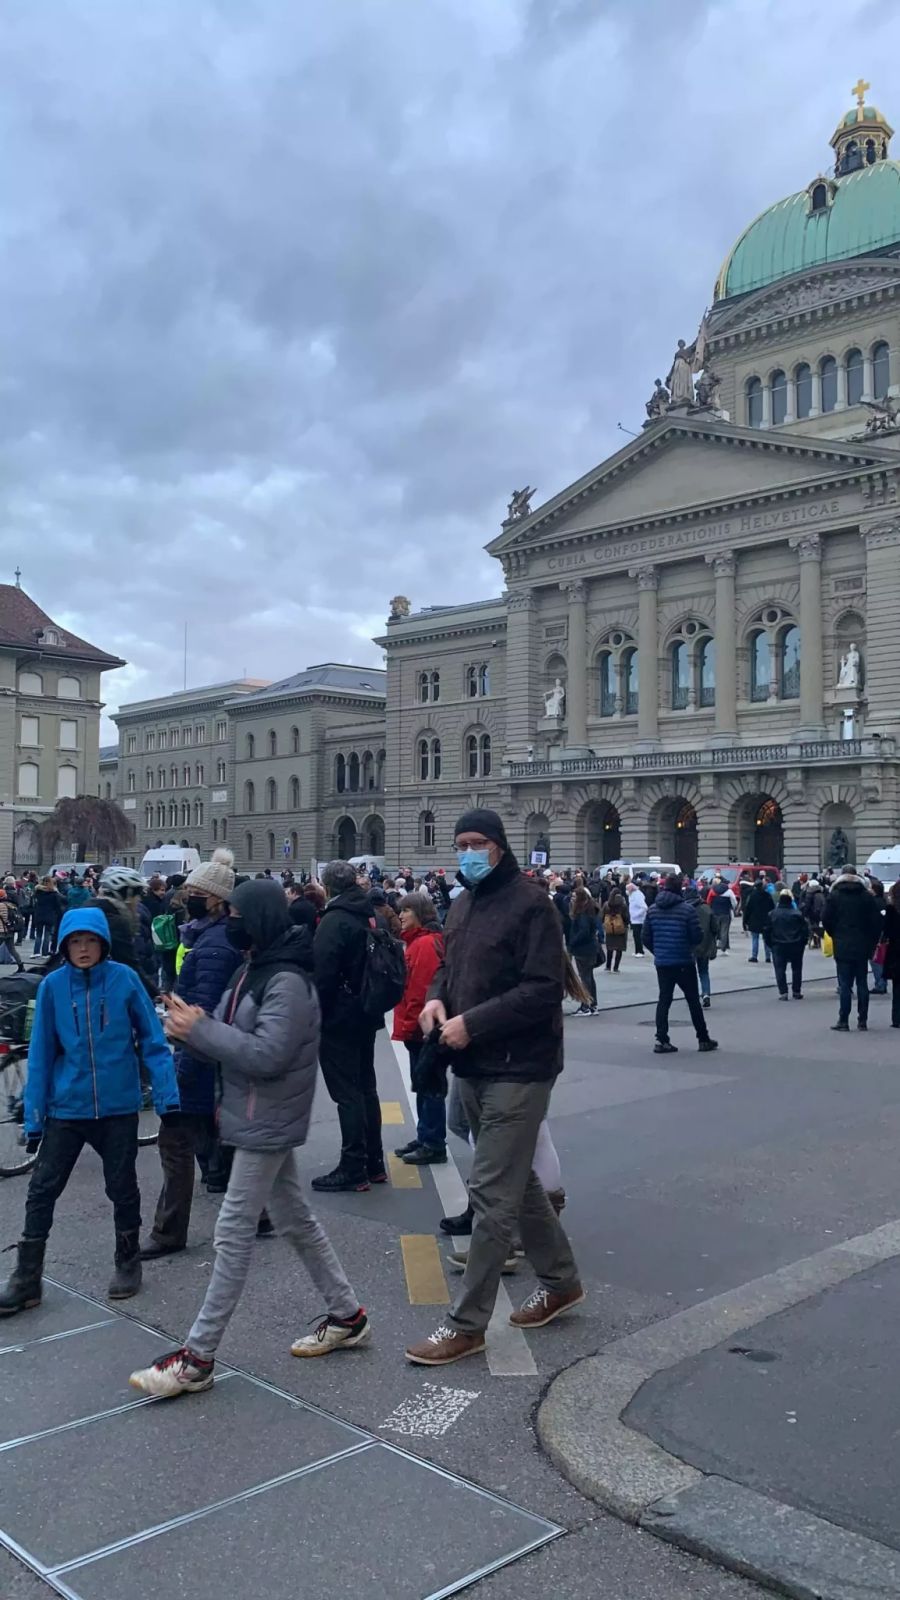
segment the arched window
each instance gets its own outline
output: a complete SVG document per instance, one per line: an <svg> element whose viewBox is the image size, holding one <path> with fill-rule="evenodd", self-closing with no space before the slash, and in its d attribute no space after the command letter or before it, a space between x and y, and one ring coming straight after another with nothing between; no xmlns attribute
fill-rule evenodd
<svg viewBox="0 0 900 1600"><path fill-rule="evenodd" d="M699 698L701 707L707 707L715 705L715 640L708 637L699 647Z"/></svg>
<svg viewBox="0 0 900 1600"><path fill-rule="evenodd" d="M171 800L168 809L169 823L170 828L176 828L178 821L178 806L176 801Z"/></svg>
<svg viewBox="0 0 900 1600"><path fill-rule="evenodd" d="M267 850L268 858L271 862L275 856L275 836L274 832L267 832Z"/></svg>
<svg viewBox="0 0 900 1600"><path fill-rule="evenodd" d="M157 805L156 811L157 815L157 826L161 828L165 827L165 820L166 810L164 802L160 801Z"/></svg>
<svg viewBox="0 0 900 1600"><path fill-rule="evenodd" d="M298 849L299 847L298 834L295 830L290 833L291 860L296 861L298 857Z"/></svg>
<svg viewBox="0 0 900 1600"><path fill-rule="evenodd" d="M265 797L267 811L272 812L277 811L277 787L275 779L271 777L266 782Z"/></svg>
<svg viewBox="0 0 900 1600"><path fill-rule="evenodd" d="M166 785L166 775L164 767L160 766L157 773L158 781L158 786L160 789L164 789Z"/></svg>
<svg viewBox="0 0 900 1600"><path fill-rule="evenodd" d="M296 726L291 728L290 734L291 746L291 753L295 755L300 753L300 739L299 730Z"/></svg>
<svg viewBox="0 0 900 1600"><path fill-rule="evenodd" d="M771 652L768 634L761 628L752 634L749 641L750 655L750 697L752 702L763 702L769 698L771 675Z"/></svg>
<svg viewBox="0 0 900 1600"><path fill-rule="evenodd" d="M486 698L490 693L490 672L489 665L485 663L480 666L478 670L479 678L479 695Z"/></svg>
<svg viewBox="0 0 900 1600"><path fill-rule="evenodd" d="M771 415L772 425L776 427L784 423L787 411L787 403L788 387L786 374L783 370L778 369L771 374L770 382L771 386Z"/></svg>
<svg viewBox="0 0 900 1600"><path fill-rule="evenodd" d="M24 762L19 765L18 771L17 792L20 798L37 798L39 793L39 769L37 764L32 762Z"/></svg>
<svg viewBox="0 0 900 1600"><path fill-rule="evenodd" d="M223 843L227 840L227 819L223 818L221 820L220 835Z"/></svg>
<svg viewBox="0 0 900 1600"><path fill-rule="evenodd" d="M811 202L811 211L816 212L826 210L828 205L828 191L825 183L820 183L815 185L812 191Z"/></svg>
<svg viewBox="0 0 900 1600"><path fill-rule="evenodd" d="M427 671L420 671L417 677L417 696L420 703L424 704L428 702L430 689L429 674Z"/></svg>
<svg viewBox="0 0 900 1600"><path fill-rule="evenodd" d="M148 829L152 828L154 811L153 804L149 802L145 804L145 828Z"/></svg>
<svg viewBox="0 0 900 1600"><path fill-rule="evenodd" d="M432 775L434 779L439 779L441 775L442 761L441 742L439 738L433 738L431 742L431 761Z"/></svg>
<svg viewBox="0 0 900 1600"><path fill-rule="evenodd" d="M277 736L275 730L269 730L267 737L268 741L268 754L270 758L277 756Z"/></svg>
<svg viewBox="0 0 900 1600"><path fill-rule="evenodd" d="M376 757L376 789L382 789L384 781L384 770L386 758L386 752L383 750L379 750Z"/></svg>
<svg viewBox="0 0 900 1600"><path fill-rule="evenodd" d="M761 426L763 415L762 381L757 377L752 377L747 380L745 387L745 397L747 425L753 427Z"/></svg>
<svg viewBox="0 0 900 1600"><path fill-rule="evenodd" d="M468 778L478 777L478 737L474 734L469 734L466 739L466 771Z"/></svg>
<svg viewBox="0 0 900 1600"><path fill-rule="evenodd" d="M204 765L201 763L197 763L195 769L195 781L197 785L203 785L205 781L205 774Z"/></svg>
<svg viewBox="0 0 900 1600"><path fill-rule="evenodd" d="M808 363L801 363L795 370L796 415L798 419L808 418L811 412L812 404L812 378L811 369Z"/></svg>
<svg viewBox="0 0 900 1600"><path fill-rule="evenodd" d="M622 672L623 698L626 714L636 714L638 710L638 651L636 647L631 647L622 654Z"/></svg>
<svg viewBox="0 0 900 1600"><path fill-rule="evenodd" d="M127 773L127 788L129 793L134 793L136 790L136 773L132 770Z"/></svg>
<svg viewBox="0 0 900 1600"><path fill-rule="evenodd" d="M61 676L57 683L57 694L59 698L76 699L81 698L81 684L77 678L69 676Z"/></svg>
<svg viewBox="0 0 900 1600"><path fill-rule="evenodd" d="M170 787L173 789L177 788L178 784L178 770L177 766L173 764L170 769Z"/></svg>
<svg viewBox="0 0 900 1600"><path fill-rule="evenodd" d="M292 776L289 783L290 809L296 812L300 807L300 779L296 776Z"/></svg>
<svg viewBox="0 0 900 1600"><path fill-rule="evenodd" d="M481 775L484 777L490 776L492 765L492 751L491 738L490 734L485 733L481 735L480 742Z"/></svg>
<svg viewBox="0 0 900 1600"><path fill-rule="evenodd" d="M434 815L429 811L425 811L419 814L418 825L418 840L419 848L430 850L435 848L436 838L436 827Z"/></svg>
<svg viewBox="0 0 900 1600"><path fill-rule="evenodd" d="M889 345L881 340L872 347L873 381L873 394L875 399L883 399L887 396L890 384L890 354Z"/></svg>
<svg viewBox="0 0 900 1600"><path fill-rule="evenodd" d="M255 788L254 783L250 780L246 780L244 787L244 810L250 814L255 811Z"/></svg>
<svg viewBox="0 0 900 1600"><path fill-rule="evenodd" d="M859 403L863 392L863 357L860 349L852 349L846 355L846 366L847 405L855 405Z"/></svg>
<svg viewBox="0 0 900 1600"><path fill-rule="evenodd" d="M182 783L184 787L190 786L191 778L191 769L189 764L185 764L182 770Z"/></svg>
<svg viewBox="0 0 900 1600"><path fill-rule="evenodd" d="M419 740L418 745L418 760L419 776L420 780L428 780L430 773L430 752L429 741L425 738Z"/></svg>
<svg viewBox="0 0 900 1600"><path fill-rule="evenodd" d="M371 751L366 751L363 756L361 773L362 781L362 787L364 791L372 790L375 786L374 769L374 758Z"/></svg>
<svg viewBox="0 0 900 1600"><path fill-rule="evenodd" d="M437 670L433 670L430 675L430 695L432 702L437 702L440 698L440 672Z"/></svg>
<svg viewBox="0 0 900 1600"><path fill-rule="evenodd" d="M336 792L340 793L344 792L346 785L346 766L344 754L338 754L335 759L335 786Z"/></svg>
<svg viewBox="0 0 900 1600"><path fill-rule="evenodd" d="M671 692L673 709L684 709L688 706L690 687L688 648L684 640L678 640L671 648Z"/></svg>
<svg viewBox="0 0 900 1600"><path fill-rule="evenodd" d="M246 758L253 759L255 754L255 739L253 733L247 733L245 742Z"/></svg>
<svg viewBox="0 0 900 1600"><path fill-rule="evenodd" d="M779 639L779 675L780 695L782 699L794 699L800 696L800 654L801 638L799 629L792 625L783 631Z"/></svg>
<svg viewBox="0 0 900 1600"><path fill-rule="evenodd" d="M613 658L610 651L603 651L598 660L599 698L598 708L600 717L610 717L614 715L616 706L616 700Z"/></svg>
<svg viewBox="0 0 900 1600"><path fill-rule="evenodd" d="M835 409L837 401L837 364L835 358L826 355L820 363L821 401L821 409L823 413L830 412Z"/></svg>
<svg viewBox="0 0 900 1600"><path fill-rule="evenodd" d="M152 790L154 786L154 773L152 768L147 768L145 774L145 789Z"/></svg>
<svg viewBox="0 0 900 1600"><path fill-rule="evenodd" d="M202 827L204 818L204 810L203 801L199 799L195 799L194 804L194 823L195 827Z"/></svg>
<svg viewBox="0 0 900 1600"><path fill-rule="evenodd" d="M245 835L245 856L248 863L253 861L253 834L248 831Z"/></svg>
<svg viewBox="0 0 900 1600"><path fill-rule="evenodd" d="M218 841L218 819L214 817L212 820L212 839L214 844Z"/></svg>
<svg viewBox="0 0 900 1600"><path fill-rule="evenodd" d="M189 826L191 819L191 806L189 800L185 799L181 803L181 820L182 826Z"/></svg>
<svg viewBox="0 0 900 1600"><path fill-rule="evenodd" d="M40 674L29 672L19 673L18 682L18 688L20 693L28 695L41 695L43 691L43 682Z"/></svg>
<svg viewBox="0 0 900 1600"><path fill-rule="evenodd" d="M358 792L360 785L360 763L358 754L354 752L350 756L348 764L348 787L351 792Z"/></svg>
<svg viewBox="0 0 900 1600"><path fill-rule="evenodd" d="M490 671L487 663L481 663L467 667L466 672L466 693L469 698L484 697L490 693Z"/></svg>

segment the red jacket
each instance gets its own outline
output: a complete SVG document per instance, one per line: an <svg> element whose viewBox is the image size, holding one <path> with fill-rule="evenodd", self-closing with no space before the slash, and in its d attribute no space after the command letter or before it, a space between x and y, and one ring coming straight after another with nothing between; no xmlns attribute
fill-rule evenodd
<svg viewBox="0 0 900 1600"><path fill-rule="evenodd" d="M443 936L438 930L419 926L403 931L401 936L406 946L407 978L403 997L394 1010L392 1039L414 1042L422 1039L418 1019L425 1003L429 987L443 957Z"/></svg>

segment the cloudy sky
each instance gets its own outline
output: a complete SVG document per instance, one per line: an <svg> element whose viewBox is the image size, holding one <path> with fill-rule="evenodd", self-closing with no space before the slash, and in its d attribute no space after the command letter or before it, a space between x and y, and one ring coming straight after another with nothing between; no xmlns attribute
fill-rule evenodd
<svg viewBox="0 0 900 1600"><path fill-rule="evenodd" d="M680 336L694 337L721 259L736 235L762 207L827 169L828 140L858 73L873 80L872 98L900 120L900 25L895 8L860 0L394 0L6 0L0 32L0 305L0 582L20 563L25 587L53 616L131 663L107 680L109 705L182 688L182 627L189 622L189 685L240 675L275 678L325 659L378 663L371 640L398 591L418 606L497 594L502 574L481 548L498 530L511 487L529 481L545 498L620 446Z"/></svg>

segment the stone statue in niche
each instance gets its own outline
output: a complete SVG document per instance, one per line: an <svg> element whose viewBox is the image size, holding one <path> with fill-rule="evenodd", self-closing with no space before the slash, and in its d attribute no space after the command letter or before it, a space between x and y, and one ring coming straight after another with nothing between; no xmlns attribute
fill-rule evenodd
<svg viewBox="0 0 900 1600"><path fill-rule="evenodd" d="M837 688L856 688L860 687L861 669L861 658L860 653L855 642L851 642L847 651L841 658L837 684Z"/></svg>
<svg viewBox="0 0 900 1600"><path fill-rule="evenodd" d="M832 833L829 845L828 856L828 865L833 868L843 867L849 861L850 853L850 847L848 837L842 828L838 827Z"/></svg>
<svg viewBox="0 0 900 1600"><path fill-rule="evenodd" d="M565 689L560 678L556 677L554 687L544 693L545 717L558 719L563 716L565 708Z"/></svg>

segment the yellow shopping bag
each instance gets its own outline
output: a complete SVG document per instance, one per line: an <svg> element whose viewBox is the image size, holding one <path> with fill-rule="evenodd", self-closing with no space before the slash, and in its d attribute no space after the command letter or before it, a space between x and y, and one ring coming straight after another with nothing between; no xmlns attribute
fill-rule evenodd
<svg viewBox="0 0 900 1600"><path fill-rule="evenodd" d="M822 940L822 949L827 958L833 958L834 954L834 950L833 941L831 935L825 932Z"/></svg>

